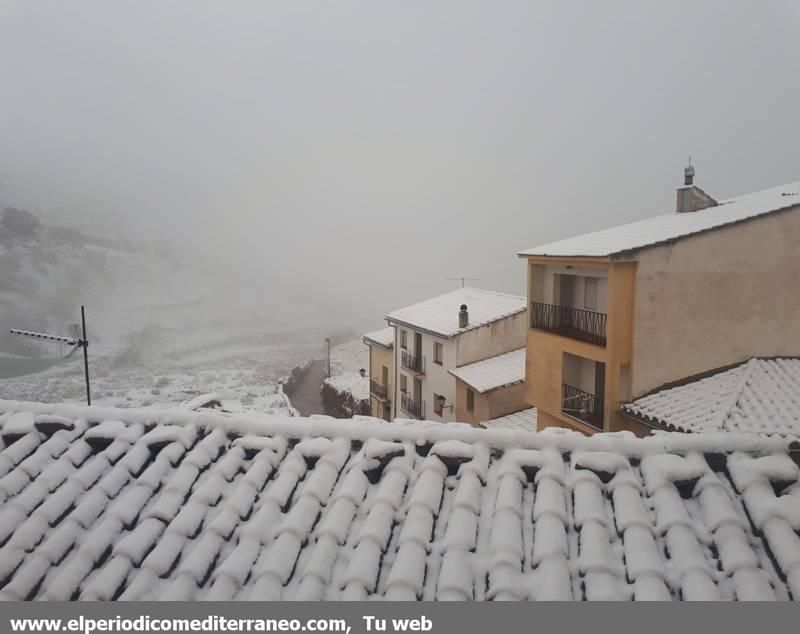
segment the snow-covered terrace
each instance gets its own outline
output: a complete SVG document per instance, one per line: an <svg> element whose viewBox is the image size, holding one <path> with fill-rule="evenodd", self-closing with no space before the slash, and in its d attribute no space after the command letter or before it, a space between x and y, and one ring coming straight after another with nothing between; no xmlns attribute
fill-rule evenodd
<svg viewBox="0 0 800 634"><path fill-rule="evenodd" d="M452 369L448 372L480 393L484 393L499 388L523 382L525 378L525 368L526 348L516 350Z"/></svg>
<svg viewBox="0 0 800 634"><path fill-rule="evenodd" d="M564 430L530 433L421 422L383 423L367 417L345 421L150 409L134 410L0 401L0 597L7 599L477 599L787 599L800 597L800 471L781 440L734 434L661 434L640 440L626 434L599 434L590 438Z"/></svg>
<svg viewBox="0 0 800 634"><path fill-rule="evenodd" d="M623 406L623 413L648 423L665 428L689 432L740 432L781 437L792 443L793 448L800 448L800 358L780 358L770 359L752 358L746 362L699 379L649 394Z"/></svg>
<svg viewBox="0 0 800 634"><path fill-rule="evenodd" d="M495 418L481 423L481 426L488 429L501 429L505 430L537 432L537 409L533 407L500 417Z"/></svg>

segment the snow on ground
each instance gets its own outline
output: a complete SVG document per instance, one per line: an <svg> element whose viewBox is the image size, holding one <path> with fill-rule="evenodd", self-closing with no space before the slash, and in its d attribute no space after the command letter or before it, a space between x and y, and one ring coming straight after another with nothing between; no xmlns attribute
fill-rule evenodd
<svg viewBox="0 0 800 634"><path fill-rule="evenodd" d="M360 338L334 346L331 350L331 377L325 381L339 392L349 392L356 400L369 400L369 349ZM368 372L366 377L360 376L360 369L364 369Z"/></svg>
<svg viewBox="0 0 800 634"><path fill-rule="evenodd" d="M93 404L121 407L175 407L205 393L217 393L220 398L238 401L244 410L265 413L289 413L290 405L278 387L279 381L295 363L295 356L305 356L301 349L293 351L275 350L261 358L239 358L191 367L163 364L115 368L108 357L89 362ZM76 359L70 363L59 365L44 372L0 381L0 398L47 402L85 402L85 388L82 359Z"/></svg>

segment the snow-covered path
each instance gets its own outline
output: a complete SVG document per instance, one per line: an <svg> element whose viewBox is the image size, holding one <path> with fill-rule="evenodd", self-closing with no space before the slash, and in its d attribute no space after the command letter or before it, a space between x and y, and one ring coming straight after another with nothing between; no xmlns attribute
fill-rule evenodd
<svg viewBox="0 0 800 634"><path fill-rule="evenodd" d="M302 416L307 416L325 413L320 392L322 384L327 375L327 363L323 360L314 360L309 369L298 382L295 391L290 399L292 406L298 410Z"/></svg>

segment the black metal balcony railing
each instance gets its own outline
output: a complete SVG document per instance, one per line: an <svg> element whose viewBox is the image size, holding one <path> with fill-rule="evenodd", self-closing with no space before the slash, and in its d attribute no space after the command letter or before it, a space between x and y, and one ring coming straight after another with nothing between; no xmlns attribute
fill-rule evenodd
<svg viewBox="0 0 800 634"><path fill-rule="evenodd" d="M407 351L403 351L401 357L401 364L403 368L417 374L421 375L425 374L425 360L424 356L417 356L412 354Z"/></svg>
<svg viewBox="0 0 800 634"><path fill-rule="evenodd" d="M583 391L578 388L567 384L562 384L562 410L565 414L578 419L597 429L603 430L604 408L604 398Z"/></svg>
<svg viewBox="0 0 800 634"><path fill-rule="evenodd" d="M531 302L531 327L537 329L602 346L606 345L607 314L569 307L535 302Z"/></svg>
<svg viewBox="0 0 800 634"><path fill-rule="evenodd" d="M425 401L415 399L407 394L401 394L401 402L400 406L403 411L412 416L418 419L424 419L425 415Z"/></svg>
<svg viewBox="0 0 800 634"><path fill-rule="evenodd" d="M370 393L374 396L380 399L384 400L388 400L389 389L389 385L382 384L376 381L371 379L370 382Z"/></svg>

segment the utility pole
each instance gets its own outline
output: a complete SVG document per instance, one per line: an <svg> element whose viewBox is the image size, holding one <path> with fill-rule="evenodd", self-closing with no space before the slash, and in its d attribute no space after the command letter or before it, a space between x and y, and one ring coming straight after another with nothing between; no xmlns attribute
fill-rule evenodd
<svg viewBox="0 0 800 634"><path fill-rule="evenodd" d="M76 324L71 327L73 337L64 337L47 333L36 332L17 329L10 329L11 334L58 342L59 344L64 343L74 348L63 358L68 358L79 348L83 348L84 358L84 369L86 388L87 404L91 406L91 399L89 375L88 362L88 342L86 329L85 310L84 306L81 306L82 332L82 337Z"/></svg>
<svg viewBox="0 0 800 634"><path fill-rule="evenodd" d="M330 344L330 338L327 337L324 339L327 345L327 377L330 378L331 376L331 367Z"/></svg>

